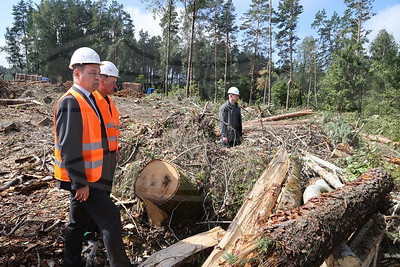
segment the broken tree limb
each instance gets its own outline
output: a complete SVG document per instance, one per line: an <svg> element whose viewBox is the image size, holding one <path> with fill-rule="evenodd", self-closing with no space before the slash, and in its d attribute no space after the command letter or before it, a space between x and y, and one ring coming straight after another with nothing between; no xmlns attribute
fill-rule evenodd
<svg viewBox="0 0 400 267"><path fill-rule="evenodd" d="M195 183L185 174L172 163L162 160L155 159L146 165L141 172L135 183L134 187L135 193L145 204L150 223L155 226L160 226L169 219L173 218L174 220L193 219L199 218L202 212L202 199L200 193L196 187Z"/></svg>
<svg viewBox="0 0 400 267"><path fill-rule="evenodd" d="M382 207L383 203L387 200L390 192L394 186L393 180L388 173L377 168L366 172L353 182L347 184L343 187L332 192L312 199L301 207L290 212L278 213L270 217L268 222L260 230L255 240L256 244L263 244L268 247L260 251L254 250L254 254L246 260L254 266L261 261L268 263L264 266L320 266L339 244L348 239L351 234Z"/></svg>
<svg viewBox="0 0 400 267"><path fill-rule="evenodd" d="M278 198L282 184L286 179L290 161L286 151L282 148L280 148L273 160L269 164L255 184L252 190L239 210L224 236L203 264L202 267L213 266L219 266L219 264L225 261L224 254L231 253L232 248L236 242L246 234L254 234L257 230L257 223L262 220L266 219L269 215L274 207Z"/></svg>
<svg viewBox="0 0 400 267"><path fill-rule="evenodd" d="M181 241L153 254L145 261L138 266L161 267L165 267L181 265L189 258L199 252L208 248L216 245L225 233L225 231L220 227L216 227L208 231L187 238L182 240Z"/></svg>
<svg viewBox="0 0 400 267"><path fill-rule="evenodd" d="M248 121L243 122L242 128L245 129L251 128L256 130L260 129L260 130L264 128L269 126L272 127L276 127L283 126L281 127L290 126L297 126L304 125L311 122L310 120L290 120L270 121L263 121L260 119L256 120Z"/></svg>
<svg viewBox="0 0 400 267"><path fill-rule="evenodd" d="M370 266L379 249L379 246L384 237L386 226L385 220L383 215L378 213L378 214L373 215L371 219L353 235L349 242L349 247L353 250L355 254L361 261L363 267Z"/></svg>
<svg viewBox="0 0 400 267"><path fill-rule="evenodd" d="M307 166L319 175L324 179L332 186L336 189L337 188L339 188L343 186L343 184L337 176L331 173L330 173L321 167L315 162L313 160L309 160L309 159L304 161Z"/></svg>
<svg viewBox="0 0 400 267"><path fill-rule="evenodd" d="M343 175L344 172L342 168L340 168L333 164L318 157L314 155L307 153L305 153L305 159L309 159L314 161L319 164L331 170L334 174Z"/></svg>
<svg viewBox="0 0 400 267"><path fill-rule="evenodd" d="M44 105L44 104L34 99L30 99L28 98L26 99L0 99L0 105L6 106L9 105L29 104L31 104Z"/></svg>
<svg viewBox="0 0 400 267"><path fill-rule="evenodd" d="M369 134L361 133L360 134L364 140L372 141L381 143L385 144L389 144L390 143L394 145L399 145L400 143L398 142L394 142L394 141L387 138L383 136Z"/></svg>

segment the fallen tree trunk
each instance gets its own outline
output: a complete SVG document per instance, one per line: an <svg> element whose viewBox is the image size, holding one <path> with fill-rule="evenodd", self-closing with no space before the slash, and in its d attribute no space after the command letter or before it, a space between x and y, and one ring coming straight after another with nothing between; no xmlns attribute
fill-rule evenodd
<svg viewBox="0 0 400 267"><path fill-rule="evenodd" d="M269 221L261 229L254 242L259 248L254 248L250 258L245 259L252 266L257 266L261 261L266 266L320 266L339 244L347 240L354 231L379 210L394 186L393 180L389 174L378 168L364 173L360 178L335 191L312 199L300 208L290 212L278 213L270 217Z"/></svg>
<svg viewBox="0 0 400 267"><path fill-rule="evenodd" d="M160 226L168 220L183 220L188 219L195 220L201 216L202 212L202 198L193 181L173 164L163 160L156 159L146 165L141 172L135 183L134 187L135 193L145 204L146 209L150 224L156 226Z"/></svg>
<svg viewBox="0 0 400 267"><path fill-rule="evenodd" d="M269 121L274 121L286 119L300 117L313 114L315 113L310 109L311 110L304 110L291 113L283 114L270 117L264 118L262 118L263 123L264 122Z"/></svg>
<svg viewBox="0 0 400 267"><path fill-rule="evenodd" d="M225 233L225 231L220 227L216 227L208 231L198 234L194 236L189 237L178 242L164 249L153 254L145 261L138 266L143 267L160 267L181 266L192 256L199 252L208 248L216 245L220 240Z"/></svg>
<svg viewBox="0 0 400 267"><path fill-rule="evenodd" d="M232 248L236 242L247 234L254 234L257 230L257 223L267 219L275 205L280 192L281 187L286 178L290 162L287 152L281 148L261 176L254 185L252 190L230 225L226 233L207 259L202 266L219 266L219 264L225 261L224 254L231 253Z"/></svg>

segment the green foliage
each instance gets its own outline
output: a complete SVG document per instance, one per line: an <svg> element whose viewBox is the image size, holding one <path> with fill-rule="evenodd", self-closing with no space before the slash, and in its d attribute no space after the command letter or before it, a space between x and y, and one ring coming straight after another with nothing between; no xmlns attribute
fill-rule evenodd
<svg viewBox="0 0 400 267"><path fill-rule="evenodd" d="M336 143L347 143L353 146L358 144L358 139L355 134L356 134L356 130L355 130L348 124L345 121L342 117L338 117L331 113L325 112L324 115L323 120L323 124L324 130L335 142Z"/></svg>
<svg viewBox="0 0 400 267"><path fill-rule="evenodd" d="M384 165L380 149L374 145L368 145L357 150L355 154L346 158L345 171L347 175L346 176L348 180L352 181L359 177L363 173L369 169Z"/></svg>
<svg viewBox="0 0 400 267"><path fill-rule="evenodd" d="M287 92L286 85L283 81L279 81L274 83L271 90L272 90L272 101L275 105L280 106L284 106L286 102L286 94Z"/></svg>

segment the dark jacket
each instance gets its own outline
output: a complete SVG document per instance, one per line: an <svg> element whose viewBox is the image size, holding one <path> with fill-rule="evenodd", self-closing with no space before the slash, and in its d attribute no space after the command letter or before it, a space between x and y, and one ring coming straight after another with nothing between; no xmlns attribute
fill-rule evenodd
<svg viewBox="0 0 400 267"><path fill-rule="evenodd" d="M109 150L103 121L100 117L102 136L102 146L104 151L102 172L100 180L94 183L89 183L86 179L82 151L82 119L78 102L71 94L62 99L58 105L56 112L56 129L61 149L61 155L69 176L71 182L59 181L59 189L75 190L87 185L110 192L115 168L115 159L112 159ZM89 104L93 107L90 101L81 91L73 88L82 95Z"/></svg>
<svg viewBox="0 0 400 267"><path fill-rule="evenodd" d="M220 107L219 114L219 120L220 118L219 126L221 137L227 137L229 142L240 143L240 138L242 135L242 127L241 110L236 102L233 106L228 100Z"/></svg>

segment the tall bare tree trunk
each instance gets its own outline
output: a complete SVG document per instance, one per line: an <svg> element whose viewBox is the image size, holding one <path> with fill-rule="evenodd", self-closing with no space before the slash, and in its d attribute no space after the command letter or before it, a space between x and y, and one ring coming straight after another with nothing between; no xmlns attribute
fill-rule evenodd
<svg viewBox="0 0 400 267"><path fill-rule="evenodd" d="M255 85L255 69L256 65L258 48L259 30L259 26L260 22L258 20L257 22L257 26L255 38L254 51L253 60L250 73L251 75L251 83L249 99L249 104L250 106L251 102L253 92Z"/></svg>
<svg viewBox="0 0 400 267"><path fill-rule="evenodd" d="M172 9L173 0L169 0L168 5L168 22L167 41L166 47L165 64L165 68L164 87L164 92L167 97L168 95L169 87L168 89L169 83L168 79L169 73L169 61L170 47L171 29Z"/></svg>
<svg viewBox="0 0 400 267"><path fill-rule="evenodd" d="M272 105L271 104L271 100L272 90L271 86L272 72L272 54L273 50L272 43L272 13L273 9L272 4L272 0L270 0L269 3L269 46L269 51L268 70L268 106Z"/></svg>
<svg viewBox="0 0 400 267"><path fill-rule="evenodd" d="M290 106L290 99L291 87L293 76L293 43L291 39L290 42L290 59L289 57L290 63L289 76L289 80L287 84L287 91L286 106L286 110L288 110Z"/></svg>
<svg viewBox="0 0 400 267"><path fill-rule="evenodd" d="M227 31L226 33L226 37L225 54L225 61L224 78L224 97L226 94L227 84L228 68L229 58L229 54L230 38L229 31Z"/></svg>
<svg viewBox="0 0 400 267"><path fill-rule="evenodd" d="M217 84L217 46L217 6L215 6L214 15L214 102L218 101L217 100L217 93L218 89Z"/></svg>
<svg viewBox="0 0 400 267"><path fill-rule="evenodd" d="M189 52L188 59L187 74L186 93L186 97L189 97L190 95L190 87L192 76L192 60L193 54L192 56L193 50L194 34L194 29L196 17L196 0L194 0L193 9L192 19L191 30L191 36L189 46Z"/></svg>

